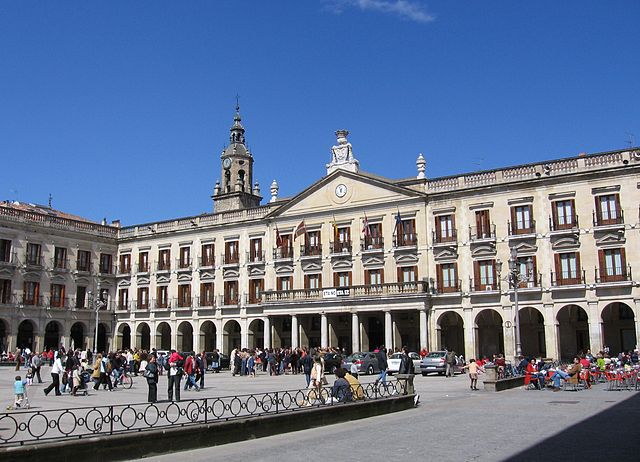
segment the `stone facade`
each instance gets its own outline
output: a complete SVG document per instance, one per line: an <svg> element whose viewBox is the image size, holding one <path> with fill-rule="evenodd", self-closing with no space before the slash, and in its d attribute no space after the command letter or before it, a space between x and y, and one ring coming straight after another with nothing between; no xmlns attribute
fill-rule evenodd
<svg viewBox="0 0 640 462"><path fill-rule="evenodd" d="M630 149L434 179L427 177L424 156L418 157L418 175L406 180L391 180L360 171L345 130L339 130L326 176L292 198L277 198L277 183L272 184L272 200L261 206L257 184L251 189L253 157L244 147L244 132L237 113L229 146L221 157L223 180L214 189L215 213L122 228L96 226L78 233L51 227L35 219L12 220L0 212L0 234L20 255L26 242L35 239L53 246L61 239L78 248L88 245L95 258L108 250L114 255L114 274L93 274L86 284L108 289L114 346L208 351L215 348L227 353L235 347L330 346L363 351L379 346L438 349L448 347L471 357L501 352L515 354L515 323L519 321L523 353L564 358L588 348L598 351L607 344L612 352L635 347L640 334L640 282L631 271L639 267L640 152ZM6 345L16 346L20 320L32 319L39 336L48 315L61 320L61 341L68 341L70 325L80 310L26 309L10 300L4 316ZM12 280L11 297L22 297L25 268L0 263L0 278ZM515 317L514 290L507 281L512 251L517 257L519 317ZM50 270L30 276L48 286ZM110 230L113 236L97 238L96 230ZM74 274L67 275L69 285L77 284ZM235 193L249 198L244 202L233 199Z"/></svg>

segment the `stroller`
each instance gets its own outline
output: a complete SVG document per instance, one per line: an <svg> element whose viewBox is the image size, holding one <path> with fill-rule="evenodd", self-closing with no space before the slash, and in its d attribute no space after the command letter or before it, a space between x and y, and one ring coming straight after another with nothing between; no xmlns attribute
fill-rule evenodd
<svg viewBox="0 0 640 462"><path fill-rule="evenodd" d="M80 374L80 384L77 389L74 390L74 394L81 392L83 396L87 396L88 394L88 384L91 380L91 375L89 371L83 370Z"/></svg>

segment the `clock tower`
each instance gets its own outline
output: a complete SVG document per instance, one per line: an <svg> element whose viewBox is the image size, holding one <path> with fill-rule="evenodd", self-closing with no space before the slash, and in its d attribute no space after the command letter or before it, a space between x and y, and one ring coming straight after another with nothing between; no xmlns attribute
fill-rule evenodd
<svg viewBox="0 0 640 462"><path fill-rule="evenodd" d="M223 151L221 155L221 181L216 181L213 198L215 212L219 212L258 207L262 198L260 194L258 183L253 184L253 158L251 152L246 148L244 135L245 130L241 123L241 119L239 111L239 105L236 105L236 113L234 117L234 122L230 130L230 143Z"/></svg>

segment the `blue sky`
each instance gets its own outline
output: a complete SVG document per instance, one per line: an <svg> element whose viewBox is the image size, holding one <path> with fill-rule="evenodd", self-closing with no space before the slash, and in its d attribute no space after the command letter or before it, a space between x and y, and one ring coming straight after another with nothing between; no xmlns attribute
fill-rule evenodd
<svg viewBox="0 0 640 462"><path fill-rule="evenodd" d="M92 219L120 219L126 225L212 211L210 195L220 172L219 154L227 140L238 93L247 141L255 157L254 174L268 200L271 180L278 179L281 197L294 195L324 175L336 129L346 128L363 170L397 179L416 175L415 158L422 151L427 159L427 175L431 177L627 147L630 133L640 145L640 57L637 27L640 17L639 1L511 1L329 0L245 1L0 1L0 154L4 167L0 182L0 198L45 204L51 192L54 207Z"/></svg>

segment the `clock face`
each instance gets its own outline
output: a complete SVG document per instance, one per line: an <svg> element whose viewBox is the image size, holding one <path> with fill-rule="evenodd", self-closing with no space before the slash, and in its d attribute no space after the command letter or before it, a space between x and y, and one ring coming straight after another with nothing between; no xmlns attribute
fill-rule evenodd
<svg viewBox="0 0 640 462"><path fill-rule="evenodd" d="M229 169L231 165L231 159L229 158L224 158L222 164L224 169Z"/></svg>
<svg viewBox="0 0 640 462"><path fill-rule="evenodd" d="M347 192L347 188L346 185L342 184L338 184L335 189L335 193L337 197L341 198L345 196Z"/></svg>

